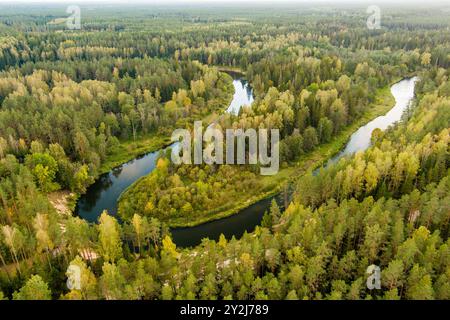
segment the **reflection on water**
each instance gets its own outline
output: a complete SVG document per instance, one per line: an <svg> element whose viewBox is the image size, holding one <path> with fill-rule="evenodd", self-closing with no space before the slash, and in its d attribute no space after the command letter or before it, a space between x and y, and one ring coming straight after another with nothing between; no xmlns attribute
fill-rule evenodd
<svg viewBox="0 0 450 320"><path fill-rule="evenodd" d="M270 207L271 202L274 197L270 197L262 200L242 210L237 214L229 217L205 223L194 227L180 228L172 229L172 236L175 244L180 247L188 247L198 245L203 238L218 240L222 233L228 240L232 237L240 238L246 231L250 232L254 230L255 226L260 224L265 211ZM282 199L276 199L280 201Z"/></svg>
<svg viewBox="0 0 450 320"><path fill-rule="evenodd" d="M103 210L107 210L112 214L117 214L117 199L124 190L139 178L150 173L155 167L158 151L140 157L115 169L99 178L78 201L76 212L82 217L91 222L95 222ZM204 237L217 240L222 232L228 238L241 236L245 231L250 232L254 230L255 226L260 224L264 212L269 209L272 198L276 200L282 208L286 198L290 197L291 190L288 195L280 194L260 201L242 210L238 214L222 219L209 222L195 227L171 229L174 241L180 247L193 246L199 244ZM408 107L410 102L414 95L414 85L417 78L403 80L391 87L391 91L396 101L395 106L385 115L377 118L357 130L351 137L344 149L329 161L336 161L344 156L369 147L372 131L376 128L386 129L387 127L400 119L404 110ZM232 82L236 90L233 99L227 111L237 114L242 105L249 105L253 100L252 92L247 82L241 79L236 79Z"/></svg>
<svg viewBox="0 0 450 320"><path fill-rule="evenodd" d="M75 213L90 222L96 222L103 210L107 210L112 215L116 215L117 211L117 199L124 190L139 178L150 173L155 167L159 151L156 151L137 158L114 169L108 173L101 175L94 184L90 186L85 194L78 201Z"/></svg>
<svg viewBox="0 0 450 320"><path fill-rule="evenodd" d="M242 210L235 215L222 219L214 221L190 228L181 228L172 230L173 239L178 246L185 247L198 245L204 237L217 240L222 232L227 238L236 237L240 237L245 231L252 232L256 226L260 224L265 211L269 210L272 199L275 199L280 207L284 208L285 198L290 199L293 191L290 187L286 194L280 194L260 201ZM402 114L409 105L414 95L414 86L417 78L403 80L395 84L391 87L391 91L396 101L395 106L385 115L377 118L357 130L351 137L349 141L341 152L334 157L329 161L336 161L342 157L358 151L367 149L370 145L372 131L376 128L385 129L390 125L401 119Z"/></svg>
<svg viewBox="0 0 450 320"><path fill-rule="evenodd" d="M75 213L89 222L96 222L103 211L107 210L110 215L117 215L117 201L120 195L133 183L141 177L147 175L153 171L156 165L156 161L160 151L158 151L146 154L138 157L131 161L113 169L108 173L102 175L90 186L85 194L81 196L77 203ZM244 79L236 78L236 74L232 74L235 78L233 82L235 90L234 97L227 110L229 112L238 113L242 105L250 105L253 100L252 91L248 84ZM170 145L169 148L178 148L178 143Z"/></svg>
<svg viewBox="0 0 450 320"><path fill-rule="evenodd" d="M418 77L414 77L409 79L405 79L391 86L391 92L395 99L395 104L393 108L384 115L376 118L360 128L353 133L345 147L345 148L328 161L327 165L336 162L344 156L353 154L359 151L365 150L370 146L372 133L377 128L384 130L388 128L391 125L400 120L404 112L409 106L414 96L414 87ZM319 170L320 168L314 171L315 175Z"/></svg>

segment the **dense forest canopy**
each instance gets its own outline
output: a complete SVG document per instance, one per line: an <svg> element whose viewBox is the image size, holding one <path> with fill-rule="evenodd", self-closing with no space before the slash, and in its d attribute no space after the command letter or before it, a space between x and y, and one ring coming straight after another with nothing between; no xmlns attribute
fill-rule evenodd
<svg viewBox="0 0 450 320"><path fill-rule="evenodd" d="M450 71L450 24L448 7L408 8L391 6L382 9L382 28L368 30L366 7L350 5L325 9L322 5L281 5L277 10L260 5L202 7L81 5L81 30L67 30L65 5L12 6L0 4L0 299L450 299L449 189ZM280 128L281 172L273 178L259 177L257 165L173 165L168 154L161 154L155 170L128 189L119 200L119 220L104 212L95 225L73 215L71 205L64 211L53 200L55 195L69 193L69 203L85 192L102 172L141 153L143 143L154 151L164 146L175 128L192 128L194 120L216 121L224 128ZM282 209L274 201L257 229L239 239L204 240L194 248L177 248L171 238L169 226L216 219L253 200L273 192L292 179L295 197ZM389 86L400 79L418 75L415 101L398 123L386 131L374 130L371 148L311 174L309 169L319 166L344 143L353 129L393 106ZM224 71L240 71L253 87L255 101L237 114L224 113L233 95L232 77ZM382 288L371 292L365 285L367 267L374 263L382 269ZM69 265L81 269L81 288L69 290L66 286Z"/></svg>

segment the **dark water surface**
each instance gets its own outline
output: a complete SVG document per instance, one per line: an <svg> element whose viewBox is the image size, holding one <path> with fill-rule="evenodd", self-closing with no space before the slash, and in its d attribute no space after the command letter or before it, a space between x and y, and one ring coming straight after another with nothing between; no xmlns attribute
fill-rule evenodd
<svg viewBox="0 0 450 320"><path fill-rule="evenodd" d="M284 192L262 200L242 210L236 214L229 217L213 221L193 227L172 229L172 233L174 241L177 245L182 247L198 245L203 238L218 239L222 232L228 239L234 236L238 238L243 235L245 231L252 232L261 221L265 211L269 210L272 199L276 200L280 207L284 208L285 198ZM396 104L386 115L378 117L360 128L353 133L345 147L335 156L330 161L334 162L347 155L363 150L367 149L370 145L372 131L376 128L385 129L390 125L400 120L403 113L407 108L414 97L414 89L417 78L412 78L403 80L391 86L391 92L395 99ZM286 197L290 198L292 190L287 192Z"/></svg>
<svg viewBox="0 0 450 320"><path fill-rule="evenodd" d="M102 175L88 188L86 193L81 196L77 203L75 214L90 222L96 222L103 211L107 210L110 215L117 215L117 201L120 195L133 183L141 177L147 175L153 171L156 165L156 161L160 150L137 157L133 160L115 168L108 173ZM235 92L233 98L226 111L237 115L242 105L250 105L253 101L253 96L252 91L247 81L241 78L236 74L232 73ZM175 143L168 147L173 148Z"/></svg>
<svg viewBox="0 0 450 320"><path fill-rule="evenodd" d="M77 205L76 214L91 222L95 222L104 209L114 216L117 212L117 199L126 188L141 177L149 174L154 169L159 150L135 159L114 169L110 172L101 176L94 184L89 187L85 195L81 197ZM181 247L195 246L200 243L203 238L208 238L217 240L222 233L228 238L234 236L238 238L246 231L251 232L260 222L265 211L269 209L272 199L276 199L279 204L283 205L283 195L279 194L262 200L242 210L238 213L229 217L206 223L193 227L171 229L174 242ZM405 79L393 85L391 90L396 102L395 106L385 115L377 118L360 128L353 134L343 150L330 160L334 162L344 156L358 151L368 149L372 132L375 128L385 129L390 125L400 120L401 116L410 103L414 96L414 88L417 77L409 79ZM246 81L238 78L233 81L235 92L233 99L226 111L237 114L241 106L251 104L253 97L251 89Z"/></svg>

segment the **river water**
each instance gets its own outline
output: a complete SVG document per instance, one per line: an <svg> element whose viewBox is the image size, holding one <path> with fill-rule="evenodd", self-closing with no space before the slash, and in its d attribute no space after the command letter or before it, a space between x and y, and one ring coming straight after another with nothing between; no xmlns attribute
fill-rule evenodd
<svg viewBox="0 0 450 320"><path fill-rule="evenodd" d="M114 169L110 172L101 176L77 202L76 214L90 222L95 222L104 209L114 216L117 212L117 199L124 190L139 178L148 174L154 170L159 150L139 157ZM218 239L220 234L224 234L226 238L241 237L244 232L251 232L260 222L265 211L269 209L272 199L276 199L278 203L282 205L284 201L284 196L279 194L260 201L242 210L238 213L229 217L205 223L195 227L177 228L171 230L174 242L181 247L195 246L200 243L203 238ZM376 128L385 129L390 125L398 121L414 97L414 88L417 77L405 79L395 84L390 88L397 104L385 115L378 117L355 131L342 151L332 158L331 163L345 156L366 149L370 146L371 133ZM233 99L226 111L237 114L242 105L248 105L254 100L251 89L246 81L238 78L233 81L235 92Z"/></svg>
<svg viewBox="0 0 450 320"><path fill-rule="evenodd" d="M229 217L213 221L193 227L185 228L179 228L172 230L173 241L179 246L185 247L198 245L204 237L217 240L222 232L228 240L233 236L237 238L241 237L245 232L252 232L256 226L260 224L265 211L269 210L272 199L276 200L280 207L284 207L285 199L290 197L290 190L288 194L282 193L262 200L242 210L236 214ZM401 119L402 114L408 107L414 96L414 88L417 78L405 79L391 86L391 92L394 97L396 102L394 107L385 115L376 118L354 132L345 146L342 151L335 155L330 161L334 162L347 155L367 149L370 145L372 131L376 128L384 129Z"/></svg>
<svg viewBox="0 0 450 320"><path fill-rule="evenodd" d="M108 173L102 175L88 188L86 193L81 196L77 203L75 210L75 214L90 222L96 222L103 211L107 210L110 215L117 215L117 201L120 195L133 183L141 177L147 175L153 171L156 165L156 161L160 150L137 157L133 160L126 163L115 168ZM235 92L232 100L226 111L237 115L242 105L250 105L253 101L253 97L252 90L246 80L240 78L238 74L232 73L233 79L233 84ZM173 148L177 144L172 144L167 148Z"/></svg>
<svg viewBox="0 0 450 320"><path fill-rule="evenodd" d="M391 92L395 99L395 106L384 115L376 118L354 132L343 150L342 150L329 161L334 162L347 155L355 153L355 152L367 149L370 145L372 132L377 128L384 130L394 123L400 120L404 112L410 104L414 96L414 90L417 77L412 77L414 78L405 79L391 86Z"/></svg>

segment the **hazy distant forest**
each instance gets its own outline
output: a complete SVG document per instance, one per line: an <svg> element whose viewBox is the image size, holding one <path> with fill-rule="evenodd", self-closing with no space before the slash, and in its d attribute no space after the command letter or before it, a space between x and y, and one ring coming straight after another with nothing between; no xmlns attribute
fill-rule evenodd
<svg viewBox="0 0 450 320"><path fill-rule="evenodd" d="M331 7L313 4L184 6L80 5L81 29L68 30L66 5L0 5L0 299L405 299L450 299L450 250L449 231L450 209L450 5L419 7L381 5L381 28L368 29L366 6L344 5ZM174 165L167 153L160 153L155 170L130 187L120 198L117 217L104 212L97 223L90 223L74 214L76 201L101 174L141 154L165 147L174 128L192 128L194 120L217 121L225 128L280 128L280 171L276 176L260 176L258 165ZM288 182L294 191L285 208L273 201L258 227L240 237L205 239L197 247L177 248L171 236L171 227L196 225L234 214L242 207L286 188ZM399 122L385 131L374 130L369 148L311 174L343 146L353 131L376 116L386 113L395 103L389 89L396 81L417 75L414 100ZM223 113L233 96L231 70L244 75L252 88L255 101L237 114ZM373 263L381 268L381 289L369 290L366 285L366 269ZM81 287L68 289L69 265L81 269Z"/></svg>

